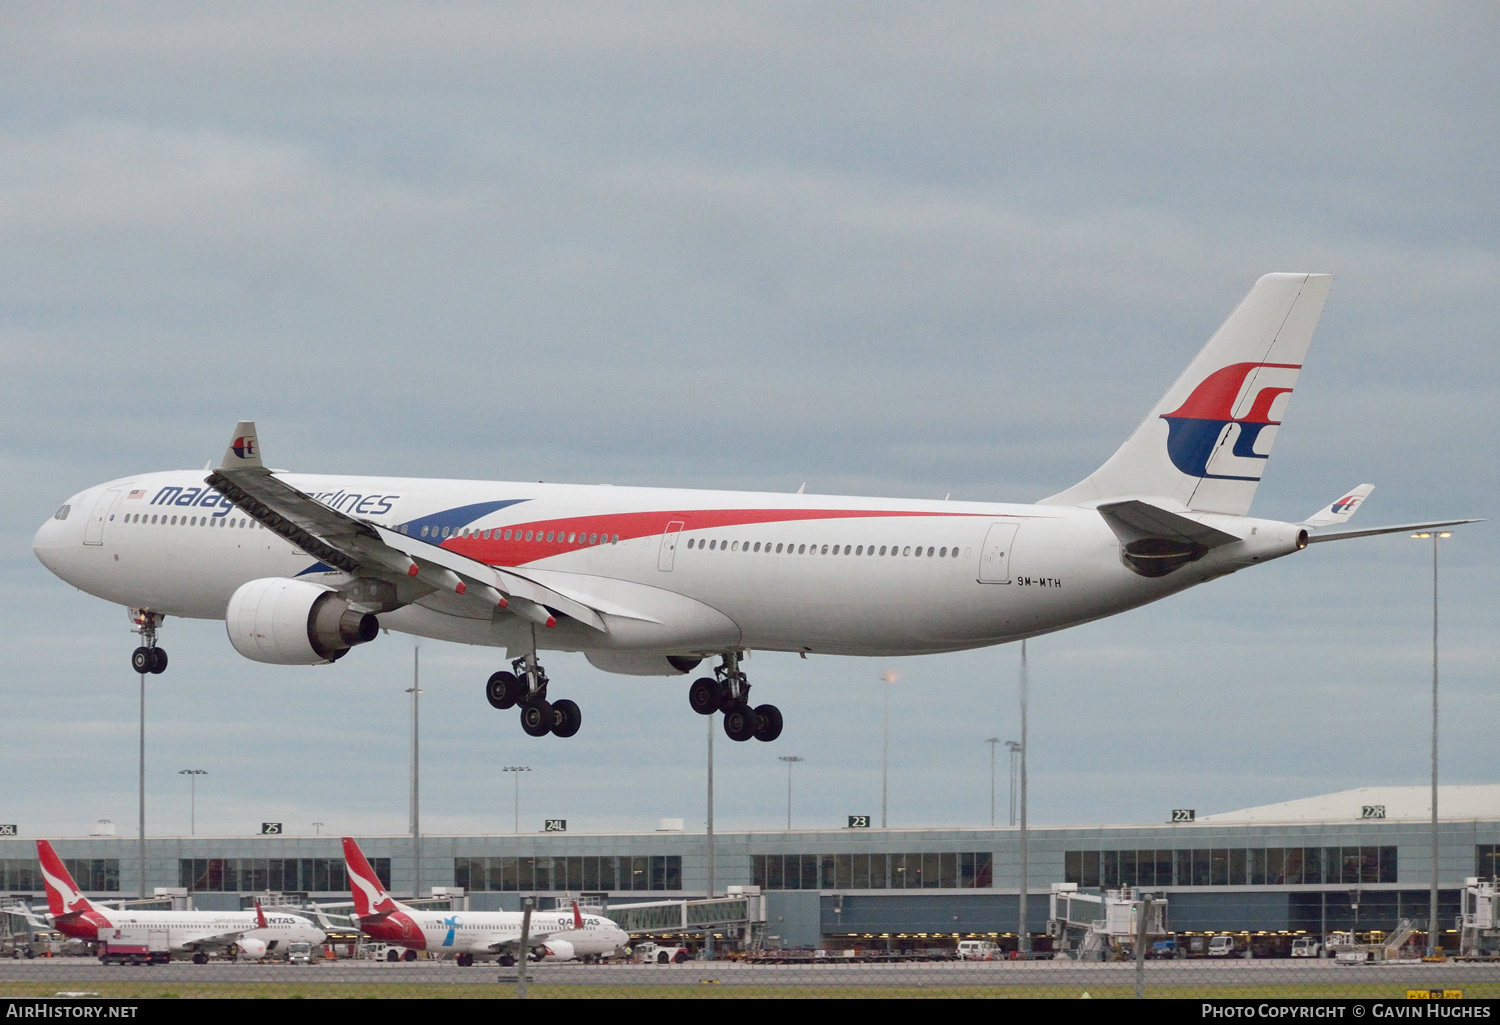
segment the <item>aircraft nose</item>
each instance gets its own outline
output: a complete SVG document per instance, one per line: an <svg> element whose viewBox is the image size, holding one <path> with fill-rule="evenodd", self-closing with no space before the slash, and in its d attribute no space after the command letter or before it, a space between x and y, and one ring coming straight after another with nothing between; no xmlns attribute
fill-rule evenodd
<svg viewBox="0 0 1500 1025"><path fill-rule="evenodd" d="M43 522L33 537L32 548L33 552L40 562L55 574L61 576L61 556L65 538L68 532L68 519L59 520L55 515ZM78 515L75 510L70 510L68 516Z"/></svg>

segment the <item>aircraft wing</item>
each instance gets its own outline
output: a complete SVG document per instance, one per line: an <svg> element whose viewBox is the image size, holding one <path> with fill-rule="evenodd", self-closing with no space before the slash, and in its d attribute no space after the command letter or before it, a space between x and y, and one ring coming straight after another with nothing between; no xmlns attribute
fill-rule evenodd
<svg viewBox="0 0 1500 1025"><path fill-rule="evenodd" d="M41 918L24 902L17 903L0 907L0 912L25 919L33 927L44 929L48 929L52 927L45 919Z"/></svg>
<svg viewBox="0 0 1500 1025"><path fill-rule="evenodd" d="M597 610L508 568L503 570L377 524L342 513L287 484L262 464L254 422L240 422L220 466L206 478L206 483L262 525L334 569L388 585L377 592L352 594L350 599L378 611L389 611L441 590L465 596L549 627L555 624L554 610L603 633L607 628Z"/></svg>

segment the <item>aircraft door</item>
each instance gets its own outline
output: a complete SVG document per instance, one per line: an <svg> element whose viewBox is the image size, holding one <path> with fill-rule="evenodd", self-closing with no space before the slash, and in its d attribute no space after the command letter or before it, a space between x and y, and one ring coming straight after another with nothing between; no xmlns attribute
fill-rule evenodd
<svg viewBox="0 0 1500 1025"><path fill-rule="evenodd" d="M658 562L659 571L669 572L673 570L676 549L679 539L679 535L685 524L681 521L672 521L667 524L662 540Z"/></svg>
<svg viewBox="0 0 1500 1025"><path fill-rule="evenodd" d="M1015 538L1020 524L1013 522L995 522L990 527L982 549L978 580L983 583L1009 584L1011 580L1009 565Z"/></svg>
<svg viewBox="0 0 1500 1025"><path fill-rule="evenodd" d="M84 545L102 545L105 523L110 517L123 492L119 489L112 489L101 495L90 515L85 531Z"/></svg>

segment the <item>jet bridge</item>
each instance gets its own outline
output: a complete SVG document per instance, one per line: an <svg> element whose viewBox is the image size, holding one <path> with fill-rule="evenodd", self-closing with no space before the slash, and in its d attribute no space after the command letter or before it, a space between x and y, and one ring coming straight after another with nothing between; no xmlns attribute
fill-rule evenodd
<svg viewBox="0 0 1500 1025"><path fill-rule="evenodd" d="M1168 901L1162 896L1128 888L1090 893L1080 892L1076 883L1052 884L1049 905L1048 933L1057 943L1057 950L1076 960L1101 960L1133 948L1140 934L1142 913L1149 900L1149 913L1145 922L1147 940L1168 936Z"/></svg>
<svg viewBox="0 0 1500 1025"><path fill-rule="evenodd" d="M687 933L717 930L733 934L747 945L752 945L763 931L766 918L764 896L757 887L734 887L730 889L756 892L736 892L724 897L677 900L611 905L606 913L621 929L634 936Z"/></svg>

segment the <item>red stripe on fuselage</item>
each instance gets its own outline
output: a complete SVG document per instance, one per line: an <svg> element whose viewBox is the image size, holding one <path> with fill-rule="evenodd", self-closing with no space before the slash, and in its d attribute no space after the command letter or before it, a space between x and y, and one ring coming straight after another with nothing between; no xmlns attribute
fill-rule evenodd
<svg viewBox="0 0 1500 1025"><path fill-rule="evenodd" d="M588 547L588 537L598 535L601 543L614 534L623 540L663 534L670 522L682 522L684 531L773 523L841 519L951 517L981 517L988 514L917 511L853 510L736 509L663 512L617 513L526 522L487 529L503 534L503 530L513 530L513 538L452 537L439 543L442 547L489 565L520 566L568 551ZM520 540L528 530L534 533L533 541ZM555 534L552 543L544 540L548 533ZM566 541L570 534L576 538L573 542Z"/></svg>

